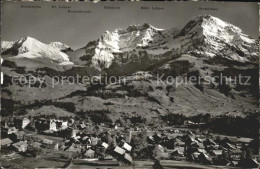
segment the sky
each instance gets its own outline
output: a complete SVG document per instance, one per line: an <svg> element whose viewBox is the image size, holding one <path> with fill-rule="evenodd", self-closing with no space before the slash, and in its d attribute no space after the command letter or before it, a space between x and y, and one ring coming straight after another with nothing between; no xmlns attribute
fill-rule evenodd
<svg viewBox="0 0 260 169"><path fill-rule="evenodd" d="M2 9L2 27L1 34L2 40L9 41L14 41L22 38L28 36L35 38L42 42L47 43L55 41L59 41L68 45L75 49L85 46L90 41L98 39L103 32L108 31L112 31L118 28L125 28L130 25L148 23L158 28L167 29L183 25L194 16L208 14L219 18L241 28L244 33L256 38L259 31L259 9L257 3L220 2L171 2L167 1L155 2L100 2L96 3L88 2L29 2L3 2ZM51 7L54 5L67 6L71 6L70 10L91 10L91 14L67 13L68 9L55 9ZM164 8L164 10L141 10L141 6L152 7L157 7ZM38 5L42 8L21 8L21 5L27 6L32 5ZM104 6L109 6L120 7L120 10L104 9ZM215 10L207 10L213 8Z"/></svg>

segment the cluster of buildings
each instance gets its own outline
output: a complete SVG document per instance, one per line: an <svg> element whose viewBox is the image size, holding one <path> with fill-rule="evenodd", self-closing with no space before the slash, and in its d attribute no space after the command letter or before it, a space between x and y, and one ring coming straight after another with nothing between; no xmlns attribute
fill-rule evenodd
<svg viewBox="0 0 260 169"><path fill-rule="evenodd" d="M54 151L60 151L67 152L72 156L69 158L76 162L83 163L85 159L106 160L110 160L109 164L114 165L124 164L131 165L135 159L146 159L188 161L209 165L236 166L250 168L258 168L259 165L252 152L252 146L253 139L214 135L204 132L199 132L188 130L174 129L170 127L160 128L132 128L116 125L112 127L104 124L97 126L83 122L78 122L73 119L64 120L54 119L47 119L42 118L35 120L23 118L11 123L4 122L2 129L1 149L22 154L28 156L37 157L37 153L50 149ZM50 138L60 138L58 140ZM29 135L27 131L31 132ZM43 137L38 137L40 135Z"/></svg>
<svg viewBox="0 0 260 169"><path fill-rule="evenodd" d="M154 157L158 156L158 158L165 159L175 160L180 161L190 161L202 164L209 165L214 165L229 166L247 168L259 168L259 165L252 152L252 149L251 145L254 139L246 138L241 138L225 136L220 135L216 136L204 133L197 133L189 131L184 132L180 132L176 130L171 134L155 134L148 137L148 143L152 145L157 145L157 154L153 154Z"/></svg>
<svg viewBox="0 0 260 169"><path fill-rule="evenodd" d="M55 119L48 119L41 118L37 120L30 120L26 118L17 120L20 122L11 123L2 125L1 147L2 151L5 150L10 153L16 152L25 156L36 157L38 154L31 155L31 149L33 149L37 152L41 152L48 149L67 152L72 155L70 158L75 160L84 159L102 159L118 161L113 164L119 164L119 162L126 164L131 164L133 161L131 154L132 146L127 142L125 137L115 132L119 127L114 126L112 131L99 132L99 127L82 122L75 122L74 119L63 120ZM56 140L49 139L47 136L61 138ZM30 134L25 132L30 131Z"/></svg>

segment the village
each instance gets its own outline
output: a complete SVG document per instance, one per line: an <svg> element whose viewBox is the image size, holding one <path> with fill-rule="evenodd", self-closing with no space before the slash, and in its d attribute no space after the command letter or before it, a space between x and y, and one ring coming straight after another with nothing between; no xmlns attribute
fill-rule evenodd
<svg viewBox="0 0 260 169"><path fill-rule="evenodd" d="M211 166L223 166L247 168L259 168L257 157L259 160L259 150L256 150L254 145L256 141L252 138L228 136L224 135L210 133L205 130L201 131L193 127L199 125L191 121L185 121L184 125L178 126L167 125L161 126L149 126L127 125L119 121L115 123L105 123L95 124L89 120L76 120L72 117L68 118L46 117L30 117L26 118L12 117L1 118L1 151L2 157L0 158L1 166L10 165L9 168L29 168L18 163L16 163L19 158L21 163L29 159L37 159L42 156L59 152L64 160L61 165L54 168L65 168L71 165L100 166L112 166L114 169L116 166L127 167L137 165L139 161L153 161L152 167L158 169L163 168L163 161L168 160L172 162L189 162L192 164L201 164ZM47 167L52 164L42 164L36 167ZM3 167L8 169L8 166Z"/></svg>

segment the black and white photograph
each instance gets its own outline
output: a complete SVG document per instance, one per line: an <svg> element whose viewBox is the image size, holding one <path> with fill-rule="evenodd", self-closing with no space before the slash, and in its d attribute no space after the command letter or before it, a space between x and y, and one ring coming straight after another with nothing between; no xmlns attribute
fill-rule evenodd
<svg viewBox="0 0 260 169"><path fill-rule="evenodd" d="M259 72L259 5L255 2L127 2L10 2L1 2L1 148L0 165L1 169L63 168L70 169L211 169L259 168L260 154Z"/></svg>

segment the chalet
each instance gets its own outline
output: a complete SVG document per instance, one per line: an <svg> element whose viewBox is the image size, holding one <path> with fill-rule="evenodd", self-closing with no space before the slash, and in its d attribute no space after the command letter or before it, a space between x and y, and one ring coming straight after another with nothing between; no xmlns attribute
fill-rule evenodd
<svg viewBox="0 0 260 169"><path fill-rule="evenodd" d="M184 138L184 140L185 140L190 144L194 142L196 142L195 137L190 135L186 135Z"/></svg>
<svg viewBox="0 0 260 169"><path fill-rule="evenodd" d="M155 142L157 143L161 142L162 138L162 135L160 134L155 134L153 137Z"/></svg>
<svg viewBox="0 0 260 169"><path fill-rule="evenodd" d="M83 122L82 124L79 124L78 127L79 130L82 130L86 128L86 126Z"/></svg>
<svg viewBox="0 0 260 169"><path fill-rule="evenodd" d="M204 164L211 165L212 164L212 160L209 156L204 153L200 153L200 155L198 157L200 162Z"/></svg>
<svg viewBox="0 0 260 169"><path fill-rule="evenodd" d="M32 147L40 149L42 144L38 142L33 142Z"/></svg>
<svg viewBox="0 0 260 169"><path fill-rule="evenodd" d="M126 151L126 150L123 149L117 146L114 150L114 152L118 153L116 154L124 155Z"/></svg>
<svg viewBox="0 0 260 169"><path fill-rule="evenodd" d="M212 153L214 156L222 156L223 152L223 150L213 150Z"/></svg>
<svg viewBox="0 0 260 169"><path fill-rule="evenodd" d="M211 139L207 139L202 143L205 145L216 145L215 141Z"/></svg>
<svg viewBox="0 0 260 169"><path fill-rule="evenodd" d="M216 146L210 145L208 146L206 146L205 149L210 152L212 152L214 150L218 150L219 146L220 145L214 145Z"/></svg>
<svg viewBox="0 0 260 169"><path fill-rule="evenodd" d="M66 148L65 151L74 152L80 152L81 151L81 147L78 146L73 143L70 147Z"/></svg>
<svg viewBox="0 0 260 169"><path fill-rule="evenodd" d="M107 149L109 146L107 143L103 142L101 145L105 148Z"/></svg>
<svg viewBox="0 0 260 169"><path fill-rule="evenodd" d="M195 140L195 141L190 144L192 147L195 147L203 149L204 147L204 145L203 144L198 142L198 141Z"/></svg>
<svg viewBox="0 0 260 169"><path fill-rule="evenodd" d="M192 161L199 161L199 157L200 153L199 152L195 152L191 154L191 157L190 157Z"/></svg>
<svg viewBox="0 0 260 169"><path fill-rule="evenodd" d="M71 138L75 138L77 133L77 130L73 129L71 131Z"/></svg>
<svg viewBox="0 0 260 169"><path fill-rule="evenodd" d="M236 167L238 165L238 161L231 161L229 165L233 167Z"/></svg>
<svg viewBox="0 0 260 169"><path fill-rule="evenodd" d="M233 144L227 143L225 142L221 144L224 148L229 149L231 149L235 150L236 148Z"/></svg>
<svg viewBox="0 0 260 169"><path fill-rule="evenodd" d="M10 146L12 142L9 138L4 138L6 139L1 139L0 143L1 141L1 148L5 147L9 147Z"/></svg>
<svg viewBox="0 0 260 169"><path fill-rule="evenodd" d="M18 128L17 130L15 127L11 127L7 129L7 133L8 135L18 132Z"/></svg>
<svg viewBox="0 0 260 169"><path fill-rule="evenodd" d="M195 123L189 120L185 120L187 121L184 121L184 125L194 125Z"/></svg>
<svg viewBox="0 0 260 169"><path fill-rule="evenodd" d="M19 140L23 140L25 135L25 132L23 131L19 131L10 135L10 138L15 141Z"/></svg>
<svg viewBox="0 0 260 169"><path fill-rule="evenodd" d="M240 143L245 143L243 144L247 145L254 139L249 138L241 137L239 138L238 139L239 144Z"/></svg>
<svg viewBox="0 0 260 169"><path fill-rule="evenodd" d="M176 138L175 145L178 146L185 146L185 142L180 139L181 138Z"/></svg>
<svg viewBox="0 0 260 169"><path fill-rule="evenodd" d="M153 144L154 143L154 139L153 136L148 136L147 141L149 142L147 143Z"/></svg>
<svg viewBox="0 0 260 169"><path fill-rule="evenodd" d="M171 154L171 156L178 157L183 157L184 155L184 147L177 147L179 148L175 148Z"/></svg>
<svg viewBox="0 0 260 169"><path fill-rule="evenodd" d="M57 144L54 144L53 149L55 150L59 150L59 143L55 143Z"/></svg>
<svg viewBox="0 0 260 169"><path fill-rule="evenodd" d="M90 149L89 150L88 149L84 155L85 158L94 158L95 156L95 151L94 151Z"/></svg>
<svg viewBox="0 0 260 169"><path fill-rule="evenodd" d="M51 120L50 122L49 129L49 130L53 131L57 131L57 126L56 122Z"/></svg>
<svg viewBox="0 0 260 169"><path fill-rule="evenodd" d="M123 146L124 149L130 152L132 150L132 146L128 145L130 144L124 143Z"/></svg>
<svg viewBox="0 0 260 169"><path fill-rule="evenodd" d="M49 139L44 139L43 138L42 143L49 145L48 144L50 145L54 143L54 141Z"/></svg>
<svg viewBox="0 0 260 169"><path fill-rule="evenodd" d="M127 162L132 163L133 162L132 158L129 154L125 153L124 156L124 158Z"/></svg>
<svg viewBox="0 0 260 169"><path fill-rule="evenodd" d="M15 148L16 151L21 152L26 152L28 147L27 141L22 141L18 142L11 145Z"/></svg>
<svg viewBox="0 0 260 169"><path fill-rule="evenodd" d="M203 143L205 140L197 137L195 138L199 143Z"/></svg>
<svg viewBox="0 0 260 169"><path fill-rule="evenodd" d="M197 152L198 152L206 154L207 153L206 150L199 148L198 147Z"/></svg>
<svg viewBox="0 0 260 169"><path fill-rule="evenodd" d="M91 144L92 146L96 146L98 144L98 140L100 140L96 137L91 137L90 140L91 140Z"/></svg>
<svg viewBox="0 0 260 169"><path fill-rule="evenodd" d="M30 122L31 121L27 118L23 118L22 123L22 129L26 128L29 124Z"/></svg>
<svg viewBox="0 0 260 169"><path fill-rule="evenodd" d="M61 125L61 129L63 130L68 128L68 122L67 121L63 121Z"/></svg>
<svg viewBox="0 0 260 169"><path fill-rule="evenodd" d="M162 109L156 109L156 112L161 115L165 115L167 113Z"/></svg>
<svg viewBox="0 0 260 169"><path fill-rule="evenodd" d="M52 130L46 130L42 132L46 134L48 135L50 135L54 134L54 131Z"/></svg>

